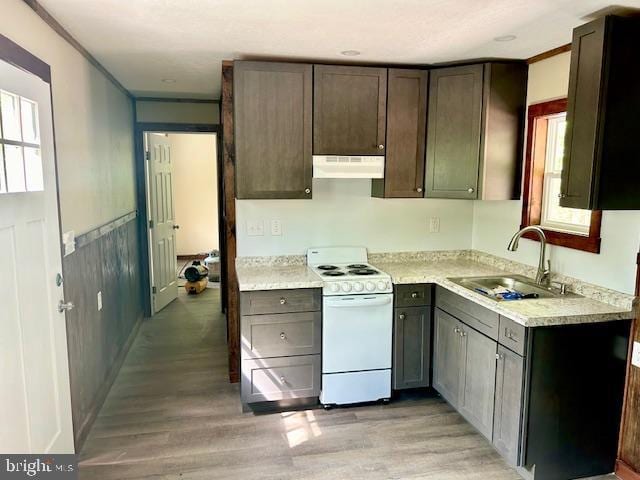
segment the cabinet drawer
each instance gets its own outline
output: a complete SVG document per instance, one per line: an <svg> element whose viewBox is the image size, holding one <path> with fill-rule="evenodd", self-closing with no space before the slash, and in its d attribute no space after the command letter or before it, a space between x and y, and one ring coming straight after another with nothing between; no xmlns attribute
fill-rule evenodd
<svg viewBox="0 0 640 480"><path fill-rule="evenodd" d="M248 403L296 398L304 398L318 396L320 392L321 372L321 366L320 355L307 355L301 356L265 359L259 360L242 360L241 398L244 403Z"/></svg>
<svg viewBox="0 0 640 480"><path fill-rule="evenodd" d="M436 294L436 306L442 310L445 311L494 340L498 340L499 314L477 304L445 289L441 287L437 287Z"/></svg>
<svg viewBox="0 0 640 480"><path fill-rule="evenodd" d="M500 316L499 325L499 343L505 346L516 353L523 356L525 355L526 345L526 328L523 326L503 316Z"/></svg>
<svg viewBox="0 0 640 480"><path fill-rule="evenodd" d="M247 315L285 313L321 311L321 289L294 289L292 290L275 290L261 291L241 292L241 315Z"/></svg>
<svg viewBox="0 0 640 480"><path fill-rule="evenodd" d="M397 285L395 288L395 307L406 307L431 305L431 300L432 284L408 284L406 285Z"/></svg>
<svg viewBox="0 0 640 480"><path fill-rule="evenodd" d="M319 354L321 350L321 312L303 312L282 314L241 316L242 358L257 358L300 355Z"/></svg>

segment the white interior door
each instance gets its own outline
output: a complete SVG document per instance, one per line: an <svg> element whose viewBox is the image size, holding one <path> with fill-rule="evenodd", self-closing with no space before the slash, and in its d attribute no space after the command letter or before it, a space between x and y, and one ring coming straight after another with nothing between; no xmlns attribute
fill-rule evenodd
<svg viewBox="0 0 640 480"><path fill-rule="evenodd" d="M56 275L61 272L61 257L57 191L54 154L52 114L49 85L37 77L0 60L0 319L0 453L74 453L71 410L65 315L58 311L58 304L63 301L63 288L56 283Z"/></svg>
<svg viewBox="0 0 640 480"><path fill-rule="evenodd" d="M177 272L175 212L173 194L173 169L170 144L166 134L148 133L146 137L146 147L148 162L149 219L150 257L152 261L151 275L153 303L153 313L158 312L175 299L178 292Z"/></svg>

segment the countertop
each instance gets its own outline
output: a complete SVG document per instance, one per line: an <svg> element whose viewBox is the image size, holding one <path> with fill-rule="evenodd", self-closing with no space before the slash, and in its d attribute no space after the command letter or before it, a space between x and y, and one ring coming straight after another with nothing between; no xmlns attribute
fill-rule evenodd
<svg viewBox="0 0 640 480"><path fill-rule="evenodd" d="M440 256L431 254L425 256L409 255L402 257L390 255L373 255L370 259L371 264L390 275L394 284L433 283L447 289L511 319L526 327L587 323L630 319L634 316L632 296L570 279L570 289L585 296L568 298L536 299L498 302L446 280L450 277L465 277L503 274L507 272L517 274L529 274L532 267L469 251L462 251L455 255L449 252ZM238 264L237 273L240 291L306 288L322 288L322 280L296 256L293 262L273 261L262 264L255 260ZM563 282L570 277L562 277Z"/></svg>

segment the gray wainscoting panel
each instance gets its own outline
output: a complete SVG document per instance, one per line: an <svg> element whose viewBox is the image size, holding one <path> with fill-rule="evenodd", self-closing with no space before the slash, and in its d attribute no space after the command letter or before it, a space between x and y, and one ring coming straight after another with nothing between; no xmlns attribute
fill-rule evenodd
<svg viewBox="0 0 640 480"><path fill-rule="evenodd" d="M101 235L85 235L93 241L84 242L74 253L63 258L65 300L75 303L75 308L67 313L67 328L73 419L76 450L79 451L85 439L134 338L142 316L138 230L135 213L125 222L120 222L111 229L102 229ZM102 294L103 309L99 312L97 306L97 295L100 290Z"/></svg>

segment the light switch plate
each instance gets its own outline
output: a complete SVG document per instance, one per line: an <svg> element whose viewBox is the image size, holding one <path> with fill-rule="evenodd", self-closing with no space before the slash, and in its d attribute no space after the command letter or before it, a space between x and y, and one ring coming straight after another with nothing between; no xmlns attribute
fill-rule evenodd
<svg viewBox="0 0 640 480"><path fill-rule="evenodd" d="M62 241L64 248L64 256L67 256L74 252L76 244L75 237L75 232L72 230L67 232L63 233L62 237Z"/></svg>
<svg viewBox="0 0 640 480"><path fill-rule="evenodd" d="M636 341L635 341L633 345L632 353L632 357L631 361L633 366L640 368L640 342Z"/></svg>
<svg viewBox="0 0 640 480"><path fill-rule="evenodd" d="M100 290L97 294L97 305L98 311L101 311L103 306L102 297L102 293Z"/></svg>
<svg viewBox="0 0 640 480"><path fill-rule="evenodd" d="M271 219L271 235L274 236L281 236L282 234L282 225L280 220L273 219L272 221Z"/></svg>
<svg viewBox="0 0 640 480"><path fill-rule="evenodd" d="M260 221L247 221L247 235L250 236L263 236L264 234L264 223L261 219Z"/></svg>

